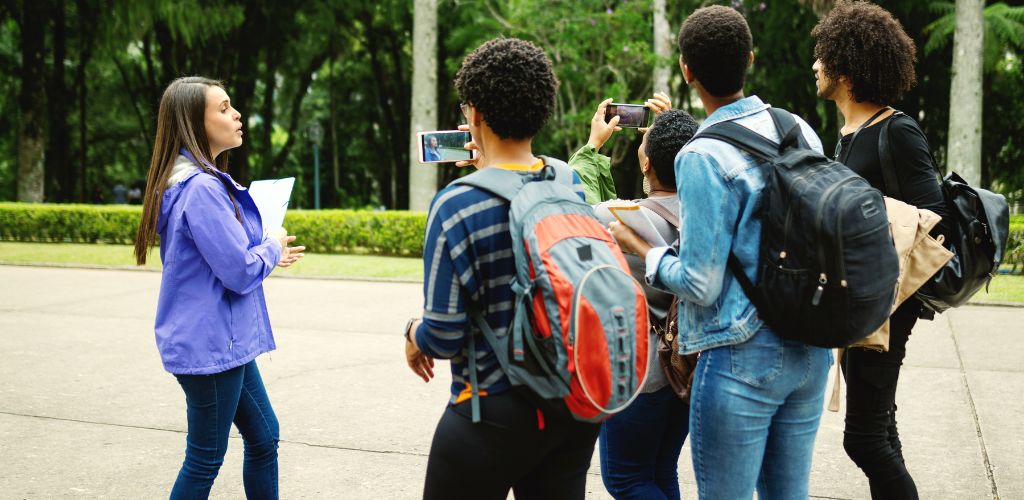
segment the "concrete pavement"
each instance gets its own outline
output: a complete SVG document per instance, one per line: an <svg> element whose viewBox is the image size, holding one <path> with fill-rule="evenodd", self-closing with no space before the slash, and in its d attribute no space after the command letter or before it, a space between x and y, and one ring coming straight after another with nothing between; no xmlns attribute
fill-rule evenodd
<svg viewBox="0 0 1024 500"><path fill-rule="evenodd" d="M160 274L139 272L0 266L0 498L166 498L184 453L184 397L173 377L162 370L151 333ZM407 318L421 309L421 285L412 284L272 278L265 285L279 351L259 358L260 368L281 424L280 474L282 498L419 498L432 432L447 399L448 371L443 361L439 377L427 385L413 376L404 365L400 332ZM912 338L899 390L900 426L907 462L923 498L1024 498L1024 308L965 307L919 324ZM817 441L811 487L812 497L839 499L868 498L867 481L842 451L842 414L825 412ZM236 434L212 494L214 498L241 498L241 443ZM696 498L687 445L679 464L684 498ZM588 498L610 498L602 487L596 456L588 480Z"/></svg>

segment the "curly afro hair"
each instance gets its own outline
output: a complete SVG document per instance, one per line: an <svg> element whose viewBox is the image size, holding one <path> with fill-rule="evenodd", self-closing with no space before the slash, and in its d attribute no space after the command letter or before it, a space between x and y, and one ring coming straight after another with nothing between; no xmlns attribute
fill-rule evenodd
<svg viewBox="0 0 1024 500"><path fill-rule="evenodd" d="M752 50L752 35L744 17L734 9L724 6L715 5L698 9L688 16L681 27L678 40L679 48L684 62L704 88L713 96L722 97L734 94L742 89L749 63L749 56Z"/></svg>
<svg viewBox="0 0 1024 500"><path fill-rule="evenodd" d="M672 109L659 114L651 127L647 132L645 152L658 180L667 187L676 187L676 180L674 164L676 155L680 150L696 133L698 125L694 118L683 110Z"/></svg>
<svg viewBox="0 0 1024 500"><path fill-rule="evenodd" d="M847 77L851 83L851 92L856 101L886 105L897 101L917 83L914 65L916 53L915 45L902 26L887 10L868 2L840 0L835 6L813 29L811 33L817 40L814 51L815 58L822 62L824 74L831 80L838 81L841 76Z"/></svg>
<svg viewBox="0 0 1024 500"><path fill-rule="evenodd" d="M495 134L504 139L522 140L531 138L542 128L553 112L558 81L553 72L550 60L541 49L529 42L514 38L498 38L485 43L466 56L457 74L454 82L463 102L473 105L482 115Z"/></svg>

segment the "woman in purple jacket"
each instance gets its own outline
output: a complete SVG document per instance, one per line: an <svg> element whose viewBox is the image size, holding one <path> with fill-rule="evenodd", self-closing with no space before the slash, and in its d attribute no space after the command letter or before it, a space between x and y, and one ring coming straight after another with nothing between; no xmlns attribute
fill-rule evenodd
<svg viewBox="0 0 1024 500"><path fill-rule="evenodd" d="M228 150L242 145L242 121L220 82L197 76L175 79L162 95L157 120L157 130L135 250L137 264L143 265L158 233L163 271L155 324L156 341L165 369L175 375L186 396L188 429L185 459L170 495L172 499L207 498L225 454L232 422L238 429L244 440L243 482L247 498L278 498L278 424L254 359L275 347L261 283L276 266L287 267L303 256L304 247L287 247L295 239L282 228L273 228L266 234L257 208L248 192L226 173Z"/></svg>

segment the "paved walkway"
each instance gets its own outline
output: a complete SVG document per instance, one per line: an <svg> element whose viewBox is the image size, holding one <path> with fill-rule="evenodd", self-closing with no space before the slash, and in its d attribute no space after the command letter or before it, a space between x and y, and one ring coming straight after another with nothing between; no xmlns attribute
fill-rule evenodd
<svg viewBox="0 0 1024 500"><path fill-rule="evenodd" d="M160 275L156 273L0 266L0 498L166 498L184 453L184 398L173 377L161 370L151 327ZM280 473L282 498L418 499L433 429L447 399L447 369L430 385L417 380L404 365L400 332L408 316L419 311L421 285L275 278L265 284L279 350L258 360L282 426ZM898 396L907 463L924 499L1024 499L1024 308L966 307L919 325L912 338ZM865 479L842 452L842 415L825 412L817 442L811 488L815 498L849 499L869 497ZM216 498L243 498L241 483L241 441L235 438L212 494ZM684 498L696 498L687 446L680 462ZM609 498L601 485L596 455L588 483L588 498Z"/></svg>

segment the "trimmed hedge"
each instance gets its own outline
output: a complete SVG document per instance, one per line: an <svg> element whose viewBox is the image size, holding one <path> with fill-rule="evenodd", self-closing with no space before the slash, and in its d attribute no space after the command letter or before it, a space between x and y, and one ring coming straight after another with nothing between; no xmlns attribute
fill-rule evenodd
<svg viewBox="0 0 1024 500"><path fill-rule="evenodd" d="M418 256L422 253L426 216L424 212L333 210L290 210L287 214L285 224L289 231L299 237L298 243L305 245L310 252L323 253L366 253L380 255ZM0 202L0 241L69 242L133 244L141 213L141 206L109 205L35 204ZM1010 216L1010 236L1004 263L1015 267L1024 267L1024 214Z"/></svg>
<svg viewBox="0 0 1024 500"><path fill-rule="evenodd" d="M55 204L0 203L0 239L9 241L103 243L133 244L141 213L141 206L108 205Z"/></svg>
<svg viewBox="0 0 1024 500"><path fill-rule="evenodd" d="M332 210L311 211L307 210L289 210L284 223L290 233L298 236L297 243L307 246L307 251L321 253L366 253L380 255L418 256L422 253L426 216L425 212ZM0 240L13 241L101 243L133 244L141 213L141 206L7 203L0 202Z"/></svg>
<svg viewBox="0 0 1024 500"><path fill-rule="evenodd" d="M427 214L423 212L393 211L321 210L289 210L286 216L285 225L289 233L298 236L297 244L305 245L308 251L318 253L369 253L380 255L421 256Z"/></svg>

